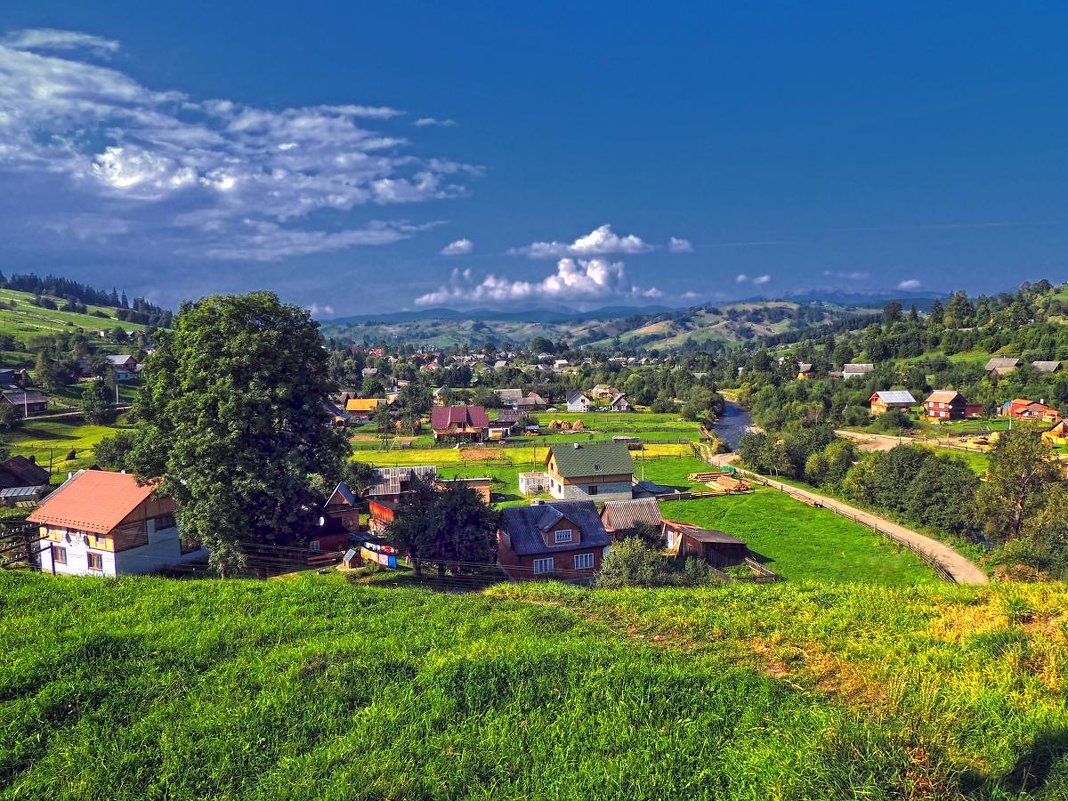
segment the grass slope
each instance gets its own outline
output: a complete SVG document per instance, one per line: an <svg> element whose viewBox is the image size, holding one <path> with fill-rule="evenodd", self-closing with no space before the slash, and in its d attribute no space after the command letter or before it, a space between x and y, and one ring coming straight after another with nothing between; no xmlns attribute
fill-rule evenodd
<svg viewBox="0 0 1068 801"><path fill-rule="evenodd" d="M758 559L788 580L814 579L835 582L864 582L898 586L937 582L936 574L910 551L887 541L866 527L822 509L813 508L773 489L758 488L752 494L663 503L661 508L665 517L723 531L745 540Z"/></svg>
<svg viewBox="0 0 1068 801"><path fill-rule="evenodd" d="M0 300L4 301L5 308L0 308L0 333L11 334L24 341L27 337L58 332L70 332L80 328L88 332L113 329L118 326L128 331L143 330L144 326L130 322L121 322L115 317L116 309L92 305L87 306L89 313L85 314L46 309L32 304L33 294L0 288ZM100 312L104 317L96 316L92 312Z"/></svg>
<svg viewBox="0 0 1068 801"><path fill-rule="evenodd" d="M19 799L268 798L953 798L970 789L989 797L1016 797L1012 768L1030 756L1033 736L1066 723L1058 695L1013 655L1049 656L1037 636L998 620L1001 639L971 633L971 608L997 602L992 593L787 586L653 592L588 592L555 585L501 588L468 596L358 586L320 577L288 582L180 582L152 579L102 581L5 574L0 575L0 631L5 647L0 674L0 796ZM1039 789L1063 788L1058 759L1037 778ZM918 684L925 665L941 671ZM1064 593L1048 600L1063 615ZM959 626L950 616L970 614Z"/></svg>

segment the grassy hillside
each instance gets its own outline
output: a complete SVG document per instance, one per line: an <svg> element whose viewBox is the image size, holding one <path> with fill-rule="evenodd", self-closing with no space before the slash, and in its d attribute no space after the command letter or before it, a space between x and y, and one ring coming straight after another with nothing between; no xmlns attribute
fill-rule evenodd
<svg viewBox="0 0 1068 801"><path fill-rule="evenodd" d="M11 334L24 341L34 335L71 331L80 327L87 332L113 329L118 325L128 331L143 330L144 326L130 322L121 322L116 318L116 308L90 305L86 314L47 309L33 305L33 294L0 288L0 333Z"/></svg>
<svg viewBox="0 0 1068 801"><path fill-rule="evenodd" d="M182 582L153 579L102 581L0 574L0 797L25 799L264 798L658 798L781 799L1060 798L1068 791L1064 763L1067 718L1061 692L1068 594L1062 589L1023 587L977 590L938 585L899 589L858 585L738 586L707 590L587 591L555 585L501 587L470 596L349 584L336 575L275 582Z"/></svg>

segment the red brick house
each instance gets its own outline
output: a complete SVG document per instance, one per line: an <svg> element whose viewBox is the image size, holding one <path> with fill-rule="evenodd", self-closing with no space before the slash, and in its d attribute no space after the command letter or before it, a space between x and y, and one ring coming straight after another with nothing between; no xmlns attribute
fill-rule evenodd
<svg viewBox="0 0 1068 801"><path fill-rule="evenodd" d="M498 563L512 580L552 578L568 581L589 581L599 572L604 554L611 542L592 501L536 502L529 506L503 509L501 527L498 532Z"/></svg>

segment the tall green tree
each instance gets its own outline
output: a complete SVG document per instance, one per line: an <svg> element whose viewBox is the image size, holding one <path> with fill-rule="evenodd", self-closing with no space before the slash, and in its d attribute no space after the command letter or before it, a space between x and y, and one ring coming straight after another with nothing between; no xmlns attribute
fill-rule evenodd
<svg viewBox="0 0 1068 801"><path fill-rule="evenodd" d="M91 423L98 425L102 425L112 422L115 416L115 411L112 399L112 391L105 380L101 378L97 378L86 385L82 393L81 401L86 420Z"/></svg>
<svg viewBox="0 0 1068 801"><path fill-rule="evenodd" d="M444 490L436 491L430 483L418 481L413 493L405 497L385 535L397 549L411 559L415 573L420 574L423 563L435 564L440 578L450 569L454 574L470 572L471 564L490 564L496 559L496 544L497 514L483 503L476 492L459 484L448 485Z"/></svg>
<svg viewBox="0 0 1068 801"><path fill-rule="evenodd" d="M331 424L323 404L334 389L328 378L327 357L317 325L306 310L281 303L273 293L255 292L245 295L213 296L182 308L171 330L158 333L156 351L143 368L144 385L135 406L140 431L128 462L141 479L163 479L162 491L176 498L178 522L188 537L201 539L210 550L212 564L223 577L241 569L244 563L241 547L246 542L278 543L298 540L311 529L317 512L308 474L317 473L334 480L339 477L349 444Z"/></svg>
<svg viewBox="0 0 1068 801"><path fill-rule="evenodd" d="M976 517L990 539L998 543L1020 538L1034 515L1040 512L1046 503L1048 490L1059 478L1059 467L1051 458L1050 448L1042 441L1038 432L1022 428L1007 432L1003 432L990 455L990 467L986 479L976 494Z"/></svg>

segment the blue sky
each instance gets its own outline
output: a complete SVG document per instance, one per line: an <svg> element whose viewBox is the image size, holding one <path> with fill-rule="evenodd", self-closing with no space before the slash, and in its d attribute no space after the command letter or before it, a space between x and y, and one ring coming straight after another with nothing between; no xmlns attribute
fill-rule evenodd
<svg viewBox="0 0 1068 801"><path fill-rule="evenodd" d="M264 0L249 9L216 2L6 0L0 13L0 269L56 272L172 304L210 292L268 287L326 317L427 306L677 305L811 289L1000 291L1027 279L1065 280L1068 57L1063 45L1068 9L1064 4L900 3L878 9L855 4L653 4L287 3Z"/></svg>

